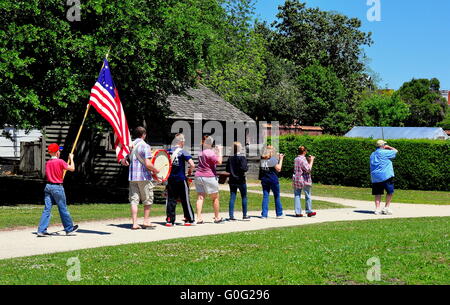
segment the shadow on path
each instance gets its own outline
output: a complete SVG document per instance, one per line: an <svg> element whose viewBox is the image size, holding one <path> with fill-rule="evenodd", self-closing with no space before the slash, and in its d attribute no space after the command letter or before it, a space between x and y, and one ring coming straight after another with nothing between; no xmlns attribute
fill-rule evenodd
<svg viewBox="0 0 450 305"><path fill-rule="evenodd" d="M113 233L110 232L106 232L91 230L82 229L79 229L75 232L77 233L90 234L105 235L109 235Z"/></svg>
<svg viewBox="0 0 450 305"><path fill-rule="evenodd" d="M374 211L372 210L354 210L355 213L370 214L374 214Z"/></svg>

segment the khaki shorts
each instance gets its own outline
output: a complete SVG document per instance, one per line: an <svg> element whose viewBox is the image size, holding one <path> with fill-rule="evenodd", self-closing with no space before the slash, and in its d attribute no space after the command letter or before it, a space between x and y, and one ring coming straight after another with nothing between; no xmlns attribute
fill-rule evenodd
<svg viewBox="0 0 450 305"><path fill-rule="evenodd" d="M129 198L130 204L134 205L138 205L140 201L141 202L145 205L149 205L153 204L154 196L153 190L154 186L152 182L153 181L130 181L129 188Z"/></svg>
<svg viewBox="0 0 450 305"><path fill-rule="evenodd" d="M195 177L195 183L196 191L197 193L214 194L219 192L219 186L218 181L216 177Z"/></svg>

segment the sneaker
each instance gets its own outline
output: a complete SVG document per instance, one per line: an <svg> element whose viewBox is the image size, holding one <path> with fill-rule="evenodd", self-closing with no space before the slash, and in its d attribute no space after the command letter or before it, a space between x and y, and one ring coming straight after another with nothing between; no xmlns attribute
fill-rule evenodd
<svg viewBox="0 0 450 305"><path fill-rule="evenodd" d="M388 208L384 208L381 213L385 215L390 215L394 214L391 212L393 211Z"/></svg>
<svg viewBox="0 0 450 305"><path fill-rule="evenodd" d="M250 220L250 216L243 216L243 220Z"/></svg>
<svg viewBox="0 0 450 305"><path fill-rule="evenodd" d="M47 232L38 232L37 235L37 237L46 237L51 236L51 234Z"/></svg>
<svg viewBox="0 0 450 305"><path fill-rule="evenodd" d="M282 219L285 217L282 215L278 216L276 216L276 219Z"/></svg>
<svg viewBox="0 0 450 305"><path fill-rule="evenodd" d="M374 213L376 215L380 215L383 213L379 210L375 210Z"/></svg>
<svg viewBox="0 0 450 305"><path fill-rule="evenodd" d="M268 219L268 217L266 216L261 216L258 218L264 219Z"/></svg>
<svg viewBox="0 0 450 305"><path fill-rule="evenodd" d="M184 226L191 226L194 224L190 222L186 222L185 221Z"/></svg>
<svg viewBox="0 0 450 305"><path fill-rule="evenodd" d="M312 213L307 213L307 216L310 217L316 216L317 213L315 212L310 212Z"/></svg>
<svg viewBox="0 0 450 305"><path fill-rule="evenodd" d="M76 225L74 227L73 225L73 230L69 232L66 232L66 235L69 236L73 236L76 234L72 234L77 231L79 227L80 226Z"/></svg>
<svg viewBox="0 0 450 305"><path fill-rule="evenodd" d="M230 221L236 221L237 219L233 217L232 219L231 217L227 219Z"/></svg>
<svg viewBox="0 0 450 305"><path fill-rule="evenodd" d="M295 217L303 217L305 215L301 214L296 214Z"/></svg>
<svg viewBox="0 0 450 305"><path fill-rule="evenodd" d="M167 227L172 227L176 225L173 223L168 222L164 225Z"/></svg>

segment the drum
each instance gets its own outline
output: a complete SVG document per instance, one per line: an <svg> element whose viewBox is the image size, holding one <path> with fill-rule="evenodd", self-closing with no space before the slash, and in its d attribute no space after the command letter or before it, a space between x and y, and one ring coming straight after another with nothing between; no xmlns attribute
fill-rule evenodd
<svg viewBox="0 0 450 305"><path fill-rule="evenodd" d="M161 172L157 173L159 174L153 174L153 178L157 181L161 183L167 181L170 175L171 169L172 167L170 157L166 150L161 149L154 152L153 153L153 157L151 160L152 165Z"/></svg>

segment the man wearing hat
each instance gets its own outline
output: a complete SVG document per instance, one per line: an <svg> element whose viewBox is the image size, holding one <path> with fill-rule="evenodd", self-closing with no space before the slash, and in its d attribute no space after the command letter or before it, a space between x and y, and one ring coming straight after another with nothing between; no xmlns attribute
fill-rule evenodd
<svg viewBox="0 0 450 305"><path fill-rule="evenodd" d="M391 216L392 212L389 207L394 193L394 173L392 160L396 157L398 150L392 147L388 146L384 140L377 140L376 145L377 149L370 155L370 166L372 186L372 193L375 197L375 203L376 207L375 214L378 215L383 214ZM381 197L384 193L385 189L387 191L385 207L381 212L380 207Z"/></svg>
<svg viewBox="0 0 450 305"><path fill-rule="evenodd" d="M50 235L47 231L50 222L52 205L57 204L62 223L64 227L64 231L69 235L78 229L78 225L74 225L66 204L66 198L63 183L63 177L64 169L73 172L75 169L73 158L73 154L69 154L70 165L60 159L60 148L58 144L53 143L48 146L48 151L51 156L50 160L46 162L46 177L47 183L44 192L45 206L40 221L37 234L38 237L45 237Z"/></svg>

